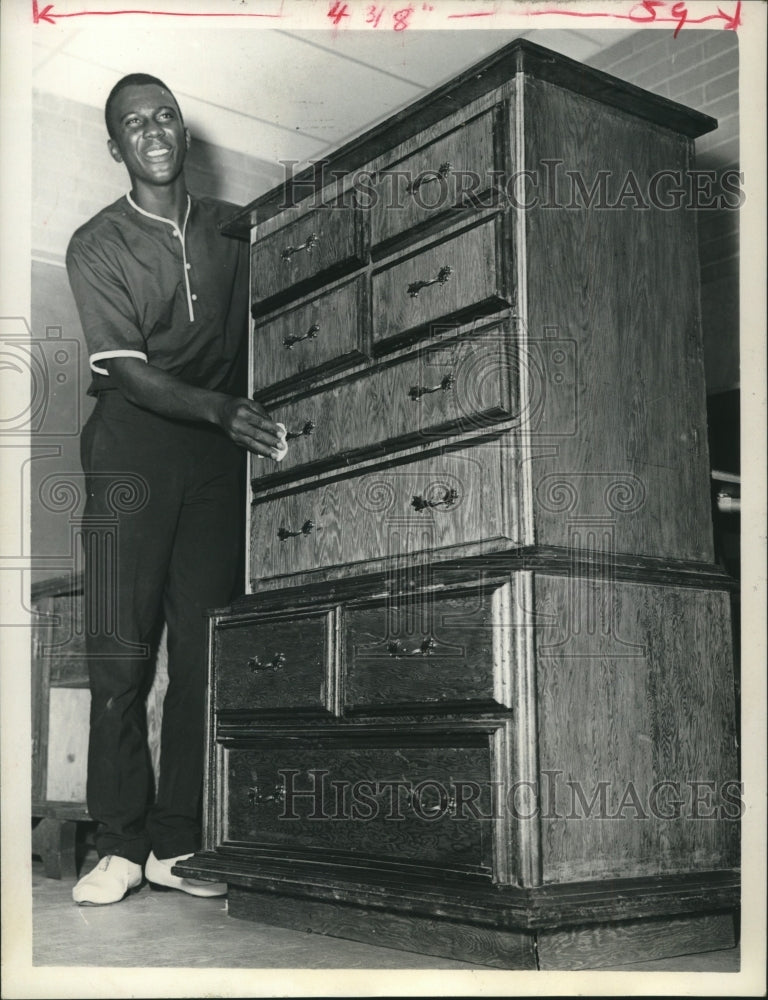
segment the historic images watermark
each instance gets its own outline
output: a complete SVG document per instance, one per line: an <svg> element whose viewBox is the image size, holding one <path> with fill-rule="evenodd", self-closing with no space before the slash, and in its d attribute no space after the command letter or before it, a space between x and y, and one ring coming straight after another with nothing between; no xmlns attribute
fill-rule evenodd
<svg viewBox="0 0 768 1000"><path fill-rule="evenodd" d="M449 819L455 821L499 819L506 815L520 821L538 817L546 820L671 821L739 821L744 813L743 784L735 780L659 780L648 786L631 781L580 781L564 777L563 770L542 770L539 781L519 781L508 785L500 781L425 778L418 780L369 777L352 780L332 778L329 770L320 768L303 770L288 767L277 769L275 783L266 791L257 786L248 789L250 806L273 804L279 820L403 822L409 818L427 822Z"/></svg>
<svg viewBox="0 0 768 1000"><path fill-rule="evenodd" d="M90 603L91 615L73 614L66 621L52 618L50 634L39 646L40 655L55 657L86 656L81 640L88 627L114 638L113 656L144 655L147 647L126 642L119 635L118 538L121 517L135 513L149 504L149 486L142 476L128 470L86 478L79 463L78 443L85 416L83 378L85 363L81 341L63 335L62 326L48 325L43 332L32 330L24 317L0 317L0 374L2 381L0 416L0 442L10 469L15 458L20 501L17 522L4 536L0 570L17 574L19 602L3 624L30 627L30 609L24 606L25 575L36 572L54 578L68 578L73 591L80 587L85 576L92 578L84 598ZM97 491L103 499L98 513L83 521L86 496ZM49 520L49 531L31 545L26 521L30 510L33 534L41 518Z"/></svg>
<svg viewBox="0 0 768 1000"><path fill-rule="evenodd" d="M308 170L293 175L299 161L281 160L285 175L284 196L278 208L285 209L301 200L306 209L353 209L395 211L414 206L418 211L438 213L454 209L599 210L738 210L745 204L744 173L734 168L696 170L664 169L645 174L631 169L619 172L603 168L590 173L570 168L564 159L541 159L534 167L510 172L493 169L482 172L453 167L448 161L431 170L416 171L395 166L377 172L365 169L350 171L330 169L330 160L315 160Z"/></svg>

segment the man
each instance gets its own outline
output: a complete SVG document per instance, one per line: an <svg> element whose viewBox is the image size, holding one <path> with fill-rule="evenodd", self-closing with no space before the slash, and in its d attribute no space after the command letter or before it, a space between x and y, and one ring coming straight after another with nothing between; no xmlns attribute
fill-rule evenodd
<svg viewBox="0 0 768 1000"><path fill-rule="evenodd" d="M247 246L219 235L219 224L233 213L234 206L188 194L183 169L190 138L175 98L160 79L134 73L116 83L105 106L109 152L129 172L130 192L78 229L67 248L67 268L89 350L96 406L82 433L81 452L88 494L83 522L86 565L85 610L91 703L87 793L89 811L97 823L96 845L101 861L74 886L73 899L80 904L112 904L141 885L143 873L152 885L200 896L224 894L227 886L173 876L172 865L200 848L199 810L204 752L205 610L232 600L242 542L240 515L243 449L279 459L284 442L281 430L257 403L242 397L248 290ZM167 621L168 685L163 708L158 788L152 806L152 775L146 737L145 680L159 615Z"/></svg>

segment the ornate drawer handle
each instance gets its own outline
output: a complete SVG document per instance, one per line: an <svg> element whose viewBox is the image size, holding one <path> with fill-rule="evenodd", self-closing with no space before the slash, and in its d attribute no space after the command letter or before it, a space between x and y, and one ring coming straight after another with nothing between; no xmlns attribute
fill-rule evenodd
<svg viewBox="0 0 768 1000"><path fill-rule="evenodd" d="M441 500L428 500L423 497L415 494L412 499L411 504L417 511L422 511L428 508L435 508L441 506L450 507L458 500L458 492L453 488L447 488Z"/></svg>
<svg viewBox="0 0 768 1000"><path fill-rule="evenodd" d="M313 421L310 420L306 422L301 430L296 432L290 431L286 433L286 440L292 440L304 436L308 436L312 434L316 426Z"/></svg>
<svg viewBox="0 0 768 1000"><path fill-rule="evenodd" d="M252 673L256 673L269 670L277 671L282 669L287 661L284 653L278 652L268 663L262 663L259 659L258 655L248 659L247 664L249 669Z"/></svg>
<svg viewBox="0 0 768 1000"><path fill-rule="evenodd" d="M285 788L283 783L276 783L273 787L267 791L262 789L258 784L248 789L248 802L250 806L255 806L265 804L269 802L274 802L281 805L285 803Z"/></svg>
<svg viewBox="0 0 768 1000"><path fill-rule="evenodd" d="M281 253L281 259L288 262L294 254L303 251L311 253L313 248L319 243L319 238L315 233L311 233L306 240L304 244L296 247L292 246L286 247Z"/></svg>
<svg viewBox="0 0 768 1000"><path fill-rule="evenodd" d="M412 400L418 401L422 395L441 391L446 391L452 388L455 384L455 376L451 373L443 378L439 384L429 387L414 386L410 388L409 395Z"/></svg>
<svg viewBox="0 0 768 1000"><path fill-rule="evenodd" d="M442 285L446 283L453 270L451 266L447 265L440 268L437 276L430 280L422 280L414 282L408 285L407 291L409 296L413 298L418 297L419 293L423 288L436 284Z"/></svg>
<svg viewBox="0 0 768 1000"><path fill-rule="evenodd" d="M308 535L313 531L315 526L313 521L306 520L299 531L292 531L283 527L279 528L278 535L279 539L283 541L291 537L296 537L302 535Z"/></svg>
<svg viewBox="0 0 768 1000"><path fill-rule="evenodd" d="M315 339L321 327L316 323L313 323L304 335L290 335L285 337L283 341L284 347L290 350L297 343L310 339Z"/></svg>
<svg viewBox="0 0 768 1000"><path fill-rule="evenodd" d="M424 815L431 816L438 816L445 812L455 817L456 812L456 800L454 796L451 796L447 802L445 808L439 803L429 807L421 806L421 811Z"/></svg>
<svg viewBox="0 0 768 1000"><path fill-rule="evenodd" d="M450 797L437 803L431 806L426 806L419 801L418 812L427 817L435 817L444 814L455 816L457 811L457 804L455 796L451 795ZM415 802L415 797L413 791L407 792L407 802L410 809L416 811Z"/></svg>
<svg viewBox="0 0 768 1000"><path fill-rule="evenodd" d="M428 637L416 648L409 651L402 647L399 641L393 641L389 643L387 648L389 655L395 658L399 658L403 656L412 656L416 655L427 656L431 655L432 651L437 647L437 643L432 637Z"/></svg>
<svg viewBox="0 0 768 1000"><path fill-rule="evenodd" d="M414 195L422 185L427 184L446 177L450 173L452 164L448 161L442 163L436 171L426 171L408 186L408 192Z"/></svg>

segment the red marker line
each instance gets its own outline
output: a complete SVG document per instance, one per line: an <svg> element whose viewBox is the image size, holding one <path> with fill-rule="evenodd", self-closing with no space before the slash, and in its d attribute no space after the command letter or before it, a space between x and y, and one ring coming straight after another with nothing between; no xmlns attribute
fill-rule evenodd
<svg viewBox="0 0 768 1000"><path fill-rule="evenodd" d="M675 38L685 24L703 24L713 20L722 21L724 30L737 30L741 25L741 14L742 0L737 1L735 12L730 16L717 7L717 13L691 18L683 2L674 4L671 17L657 16L657 9L665 6L661 0L645 0L641 5L645 13L641 15L634 13L635 7L626 14L611 12L587 12L559 9L533 10L525 11L527 16L553 16L557 15L584 18L606 18L632 21L637 24L671 23L676 25ZM219 12L190 12L131 9L108 11L82 11L66 13L55 12L53 3L39 9L38 0L32 0L32 15L34 25L43 21L54 25L58 19L89 16L150 15L170 17L197 18L257 18L280 19L282 14ZM450 14L447 19L462 19L494 16L497 11L477 11L464 14Z"/></svg>
<svg viewBox="0 0 768 1000"><path fill-rule="evenodd" d="M666 5L660 0L648 0L635 6L643 8L643 13L633 13L634 8L625 14L606 11L597 11L585 12L558 8L539 10L527 10L523 12L528 16L553 16L557 15L591 19L606 18L632 21L637 24L668 23L676 25L675 38L684 24L702 24L711 21L722 21L724 30L735 30L741 26L741 6L742 0L738 0L734 14L729 16L717 6L717 12L699 17L690 17L684 3L675 3L671 10L672 16L658 16L655 8L662 8ZM494 16L495 11L481 11L477 12L448 15L448 19L459 19Z"/></svg>
<svg viewBox="0 0 768 1000"><path fill-rule="evenodd" d="M43 21L50 24L55 24L58 19L86 16L150 15L157 15L171 17L198 18L202 17L233 18L268 18L277 19L281 18L282 14L248 13L210 13L167 11L136 9L130 9L110 11L82 11L66 13L60 13L53 10L53 4L50 4L39 10L37 0L32 0L32 11L33 23L37 24Z"/></svg>
<svg viewBox="0 0 768 1000"><path fill-rule="evenodd" d="M672 17L657 16L655 8L664 6L660 3L642 4L646 11L643 15L631 13L621 14L613 12L584 12L560 9L534 10L525 12L529 16L556 15L584 18L594 18L605 17L616 19L629 20L638 24L663 23L670 23L678 25L676 36L683 23L690 24L701 24L714 20L724 21L724 30L735 30L741 26L741 6L742 0L738 0L734 14L730 16L717 7L717 13L706 15L696 18L688 16L684 4L676 4L672 9ZM679 14L675 8L681 8Z"/></svg>

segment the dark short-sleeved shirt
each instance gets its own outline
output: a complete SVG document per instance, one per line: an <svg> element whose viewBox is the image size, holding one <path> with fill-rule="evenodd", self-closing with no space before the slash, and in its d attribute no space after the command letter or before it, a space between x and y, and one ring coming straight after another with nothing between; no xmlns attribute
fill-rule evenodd
<svg viewBox="0 0 768 1000"><path fill-rule="evenodd" d="M236 206L214 199L189 196L186 218L181 230L171 221L143 211L127 194L97 214L74 233L67 250L66 265L88 348L93 379L90 394L114 387L103 362L112 357L137 357L193 386L242 394L248 310L248 245L220 234L220 225L236 212Z"/></svg>

